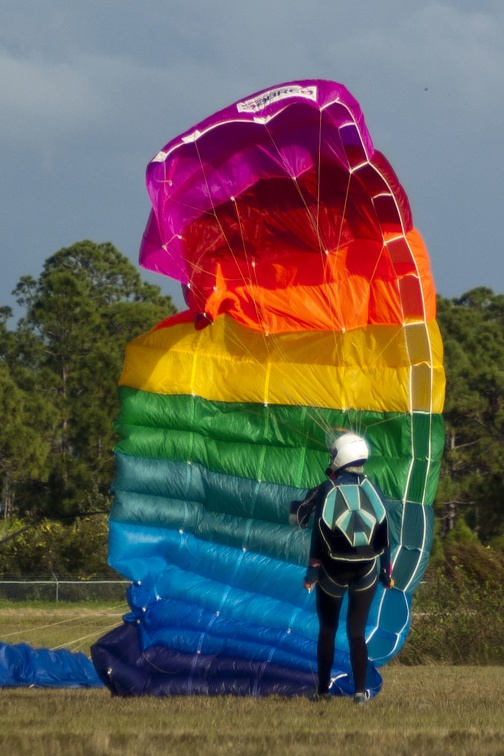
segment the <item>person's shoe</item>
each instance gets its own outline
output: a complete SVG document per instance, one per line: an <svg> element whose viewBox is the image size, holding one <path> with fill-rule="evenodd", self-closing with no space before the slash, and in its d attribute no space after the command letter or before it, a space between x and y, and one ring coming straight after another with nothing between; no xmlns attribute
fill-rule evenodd
<svg viewBox="0 0 504 756"><path fill-rule="evenodd" d="M331 701L332 697L329 692L319 693L317 689L314 689L308 696L309 700L313 702L327 702Z"/></svg>
<svg viewBox="0 0 504 756"><path fill-rule="evenodd" d="M354 695L354 703L357 704L363 704L367 703L368 699L368 695L364 692L359 692Z"/></svg>

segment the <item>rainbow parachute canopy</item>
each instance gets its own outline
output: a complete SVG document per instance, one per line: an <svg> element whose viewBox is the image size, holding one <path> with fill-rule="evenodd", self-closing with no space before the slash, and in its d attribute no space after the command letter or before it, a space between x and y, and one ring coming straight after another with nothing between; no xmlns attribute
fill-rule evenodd
<svg viewBox="0 0 504 756"><path fill-rule="evenodd" d="M322 480L329 457L325 438L346 428L364 434L372 452L366 470L385 492L391 532L395 588L377 592L367 630L369 654L368 689L373 696L382 684L377 668L398 653L408 632L410 600L427 566L433 531L432 503L436 492L444 439L442 342L435 319L435 292L425 246L413 223L407 197L388 161L374 148L358 103L341 84L314 80L283 84L233 104L168 143L147 167L147 187L152 206L140 253L140 264L182 282L189 310L163 322L128 345L122 378L109 558L110 564L133 582L127 594L131 610L123 625L93 646L93 661L103 682L119 695L213 693L298 695L314 688L317 624L313 597L301 588L309 550L309 532L289 526L289 506ZM333 672L333 694L354 693L343 617Z"/></svg>

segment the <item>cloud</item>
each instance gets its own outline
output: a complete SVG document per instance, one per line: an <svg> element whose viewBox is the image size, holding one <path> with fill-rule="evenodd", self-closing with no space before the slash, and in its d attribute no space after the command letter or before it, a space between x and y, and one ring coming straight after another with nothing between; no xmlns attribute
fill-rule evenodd
<svg viewBox="0 0 504 756"><path fill-rule="evenodd" d="M492 15L485 14L480 10L464 10L454 5L432 3L409 18L406 26L408 42L415 44L417 61L422 61L423 72L434 82L441 76L450 82L461 103L469 103L475 112L483 108L487 111L494 110L495 100L489 96L489 92L503 89L504 54L504 11L503 7ZM428 55L425 55L425 40L429 42Z"/></svg>
<svg viewBox="0 0 504 756"><path fill-rule="evenodd" d="M66 66L57 65L41 60L16 59L5 51L0 51L0 98L3 114L0 130L3 139L14 140L33 139L37 134L52 133L57 136L77 127L93 125L98 107L98 100L96 91L85 72Z"/></svg>
<svg viewBox="0 0 504 756"><path fill-rule="evenodd" d="M351 3L336 3L332 0L257 0L250 2L187 0L142 0L142 4L117 0L70 3L66 0L8 0L0 29L0 166L2 170L3 246L17 252L1 284L9 292L19 275L37 271L48 254L83 237L114 242L135 261L148 209L143 180L146 163L166 142L211 113L262 88L296 78L330 78L344 83L361 103L375 144L387 155L408 192L418 224L432 249L431 255L443 293L470 289L470 257L480 247L479 284L504 278L499 243L499 217L504 175L500 145L504 121L504 4L499 0L452 0L419 2L414 0L355 0ZM453 248L462 264L457 266L457 281L453 275Z"/></svg>

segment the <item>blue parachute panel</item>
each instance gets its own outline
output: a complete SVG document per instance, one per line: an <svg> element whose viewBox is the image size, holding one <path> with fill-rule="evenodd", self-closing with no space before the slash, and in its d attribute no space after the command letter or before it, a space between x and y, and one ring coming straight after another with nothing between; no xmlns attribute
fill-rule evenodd
<svg viewBox="0 0 504 756"><path fill-rule="evenodd" d="M103 685L92 662L82 653L73 653L65 649L52 650L46 649L36 649L24 643L13 645L0 643L0 686L7 687L33 686L38 687L102 687Z"/></svg>
<svg viewBox="0 0 504 756"><path fill-rule="evenodd" d="M263 695L273 692L284 695L299 695L313 688L316 671L316 644L318 629L314 595L300 589L305 567L241 548L202 539L181 530L110 521L110 558L114 567L133 580L127 594L131 612L125 616L125 623L134 629L135 645L141 649L132 678L128 680L130 666L118 661L121 628L92 648L93 660L101 677L111 689L124 695L148 692L160 695L167 691L181 694L210 692L211 682L205 678L209 665L215 673L218 665L221 673L226 661L238 676L226 684L226 692ZM380 586L370 616L366 633L377 655L376 661L371 657L368 674L368 688L373 696L380 688L382 680L375 667L387 660L402 645L403 637L387 629L383 634L381 627L387 607L397 615L397 608L388 602ZM333 670L333 693L351 695L353 686L345 626L346 600L343 606ZM185 665L178 681L164 681L160 669L171 669ZM154 684L147 660L153 658L159 665ZM269 675L254 677L259 664L267 666ZM131 643L133 630L122 629ZM398 602L406 616L403 600ZM401 631L407 629L401 619Z"/></svg>

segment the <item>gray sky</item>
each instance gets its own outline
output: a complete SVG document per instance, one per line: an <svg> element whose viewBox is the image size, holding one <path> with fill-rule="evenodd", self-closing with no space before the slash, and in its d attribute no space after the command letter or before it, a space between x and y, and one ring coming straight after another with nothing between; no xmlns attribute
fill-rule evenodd
<svg viewBox="0 0 504 756"><path fill-rule="evenodd" d="M504 194L504 0L446 0L434 3L417 0L43 0L0 0L0 238L3 269L0 279L0 305L15 306L11 292L22 274L38 277L47 256L82 239L112 242L135 263L149 208L144 182L146 164L166 142L204 117L257 90L297 78L328 78L344 84L361 103L376 148L387 156L409 195L415 223L427 242L438 293L453 298L481 284L504 294L504 258L501 235ZM179 285L158 275L141 272L145 279L156 283L182 307Z"/></svg>

